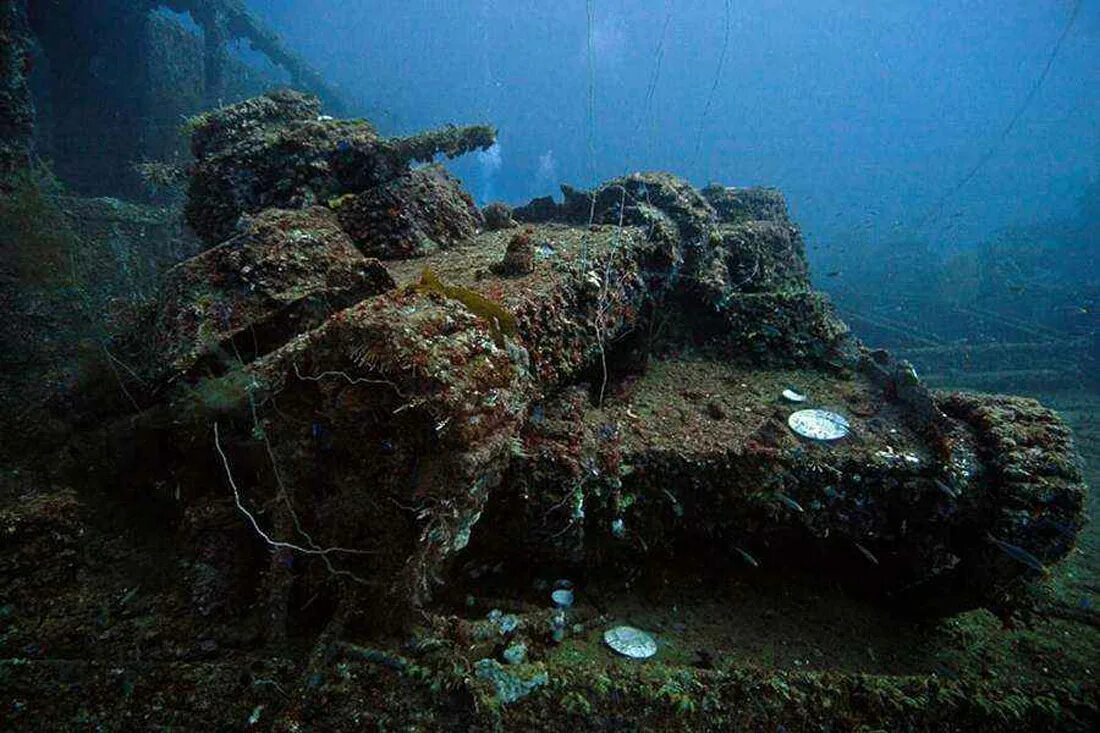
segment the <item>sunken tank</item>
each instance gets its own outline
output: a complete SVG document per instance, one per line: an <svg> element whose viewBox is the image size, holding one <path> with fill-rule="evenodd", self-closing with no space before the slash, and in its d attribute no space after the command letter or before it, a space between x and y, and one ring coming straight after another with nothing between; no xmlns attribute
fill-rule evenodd
<svg viewBox="0 0 1100 733"><path fill-rule="evenodd" d="M196 130L187 216L209 248L173 268L126 355L140 366L142 411L122 416L104 431L105 452L123 455L113 481L120 491L147 492L151 475L177 499L176 541L193 556L190 603L202 615L253 628L269 642L319 632L319 665L335 658L406 671L412 653L379 640L416 628L417 653L443 653L458 681L519 699L547 682L540 649L603 623L618 594L660 586L673 576L699 577L698 593L731 578L824 576L877 602L935 615L982 607L1006 612L1023 604L1033 581L1070 552L1084 521L1085 491L1070 433L1055 414L1029 399L929 391L909 364L860 344L811 285L801 237L778 190L713 186L700 190L667 173L632 174L584 192L563 185L563 200L541 199L512 211L508 226L490 228L459 182L430 161L490 146L495 133L487 127L449 128L407 138L383 139L368 124L322 118L316 99L280 91L205 115ZM556 610L541 601L540 577L575 582L578 602ZM491 657L504 638L523 647L524 674L509 677ZM800 435L798 411L816 409L832 439ZM340 641L351 631L380 641L372 651Z"/></svg>

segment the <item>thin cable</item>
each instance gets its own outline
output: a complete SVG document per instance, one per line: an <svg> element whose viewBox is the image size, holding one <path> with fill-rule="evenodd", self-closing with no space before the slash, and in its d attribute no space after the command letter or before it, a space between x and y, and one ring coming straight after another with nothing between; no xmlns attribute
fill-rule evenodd
<svg viewBox="0 0 1100 733"><path fill-rule="evenodd" d="M1081 0L1077 0L1072 9L1070 17L1055 44L1039 76L998 138L958 183L939 198L930 210L920 221L917 226L918 233L933 219L939 216L948 202L964 188L996 154L1032 102L1045 81L1063 44L1076 21L1081 5Z"/></svg>
<svg viewBox="0 0 1100 733"><path fill-rule="evenodd" d="M724 31L722 47L712 86L707 97L699 125L696 144L693 155L691 167L693 168L697 160L702 146L704 127L719 86L728 51L731 29L732 0L725 0L724 7Z"/></svg>
<svg viewBox="0 0 1100 733"><path fill-rule="evenodd" d="M587 20L587 52L588 74L588 141L587 139L591 183L592 189L590 194L591 204L590 209L589 226L593 225L595 210L595 190L597 185L596 146L595 148L596 128L595 106L596 92L595 51L594 40L594 31L595 13L594 0L586 0Z"/></svg>
<svg viewBox="0 0 1100 733"><path fill-rule="evenodd" d="M242 500L241 493L233 477L228 458L221 444L218 424L215 422L213 426L215 448L221 459L229 485L232 490L235 504L238 510L247 518L253 529L269 546L278 549L292 550L306 555L325 556L334 553L341 553L362 555L376 554L375 551L348 549L337 547L323 548L307 548L291 543L275 539L264 531L260 526L254 514L245 507Z"/></svg>
<svg viewBox="0 0 1100 733"><path fill-rule="evenodd" d="M648 123L645 133L645 146L644 165L652 165L648 162L652 159L652 151L654 139L655 124L652 106L661 71L664 53L665 41L672 17L671 0L666 0L666 13L661 32L655 52L655 63L647 87L643 103L642 111L634 132L636 138L644 123Z"/></svg>
<svg viewBox="0 0 1100 733"><path fill-rule="evenodd" d="M492 69L490 51L493 47L490 35L491 21L493 17L492 8L492 0L482 0L478 24L481 37L481 49L482 83L484 94L484 114L486 120L494 120L494 110L495 84Z"/></svg>

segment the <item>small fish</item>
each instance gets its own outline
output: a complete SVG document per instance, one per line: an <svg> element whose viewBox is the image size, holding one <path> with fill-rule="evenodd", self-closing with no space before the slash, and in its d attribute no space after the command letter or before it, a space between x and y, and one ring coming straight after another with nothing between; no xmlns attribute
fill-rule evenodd
<svg viewBox="0 0 1100 733"><path fill-rule="evenodd" d="M749 565L754 568L758 568L759 564L757 560L750 554L746 551L738 547L733 547L740 555L745 561Z"/></svg>
<svg viewBox="0 0 1100 733"><path fill-rule="evenodd" d="M879 565L879 561L868 549L858 542L854 542L855 547L872 563L875 565Z"/></svg>
<svg viewBox="0 0 1100 733"><path fill-rule="evenodd" d="M1025 549L1016 545L998 539L987 532L986 538L1003 552L1011 558L1031 568L1044 575L1049 572L1048 568L1034 555Z"/></svg>
<svg viewBox="0 0 1100 733"><path fill-rule="evenodd" d="M933 479L933 482L937 489L939 490L951 499L957 499L959 495L959 492L938 479Z"/></svg>
<svg viewBox="0 0 1100 733"><path fill-rule="evenodd" d="M840 276L843 272L839 270L834 270L827 273L826 272L826 276L830 278L834 278Z"/></svg>
<svg viewBox="0 0 1100 733"><path fill-rule="evenodd" d="M789 508L798 513L804 513L804 509L797 501L781 492L776 492L775 497Z"/></svg>
<svg viewBox="0 0 1100 733"><path fill-rule="evenodd" d="M139 591L139 587L135 587L127 592L118 602L118 606L124 606L134 599Z"/></svg>

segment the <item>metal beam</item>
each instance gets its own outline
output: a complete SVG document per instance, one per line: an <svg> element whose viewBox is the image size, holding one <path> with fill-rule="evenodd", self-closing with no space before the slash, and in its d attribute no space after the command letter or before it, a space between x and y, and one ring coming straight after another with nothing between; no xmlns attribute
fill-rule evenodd
<svg viewBox="0 0 1100 733"><path fill-rule="evenodd" d="M224 69L229 41L236 39L248 40L252 48L262 53L273 63L286 71L295 87L316 94L334 115L346 114L346 109L340 94L323 79L321 75L286 45L278 33L268 27L246 8L242 0L146 0L150 8L165 7L177 12L189 14L203 30L206 37L204 59L205 70L208 86L206 97L216 107L224 79Z"/></svg>

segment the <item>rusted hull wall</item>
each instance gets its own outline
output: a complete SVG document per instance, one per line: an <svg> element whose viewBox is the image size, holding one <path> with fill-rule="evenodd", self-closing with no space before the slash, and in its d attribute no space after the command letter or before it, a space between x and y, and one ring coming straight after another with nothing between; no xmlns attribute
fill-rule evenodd
<svg viewBox="0 0 1100 733"><path fill-rule="evenodd" d="M140 155L146 67L143 62L145 11L124 0L104 0L98 3L54 3L33 1L28 4L29 19L41 53L34 59L44 70L35 87L49 99L39 124L49 129L39 138L48 144L39 153L51 160L56 174L77 192L90 195L113 195L137 193L136 175L127 169L127 163Z"/></svg>
<svg viewBox="0 0 1100 733"><path fill-rule="evenodd" d="M145 4L111 0L95 3L70 2L55 3L33 0L28 7L30 26L38 45L34 60L34 92L42 110L35 136L39 154L52 162L55 173L73 192L85 195L144 199L151 193L133 165L149 161L181 162L187 159L187 142L181 128L186 118L202 110L206 101L202 39L171 18L147 11ZM261 92L277 83L230 58L225 66L219 102L229 103Z"/></svg>

